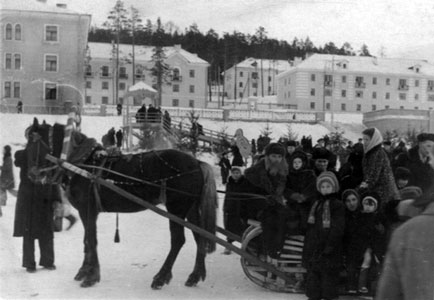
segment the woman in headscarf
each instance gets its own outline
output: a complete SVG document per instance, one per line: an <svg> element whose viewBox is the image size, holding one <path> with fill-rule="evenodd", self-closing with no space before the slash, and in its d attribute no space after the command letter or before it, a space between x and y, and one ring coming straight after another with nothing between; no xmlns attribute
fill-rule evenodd
<svg viewBox="0 0 434 300"><path fill-rule="evenodd" d="M383 137L377 128L369 128L363 131L363 137L364 155L362 163L363 173L363 180L359 187L359 191L362 193L367 192L373 192L377 193L381 200L382 206L392 200L400 199L399 192L395 183L393 173L387 154L382 147Z"/></svg>

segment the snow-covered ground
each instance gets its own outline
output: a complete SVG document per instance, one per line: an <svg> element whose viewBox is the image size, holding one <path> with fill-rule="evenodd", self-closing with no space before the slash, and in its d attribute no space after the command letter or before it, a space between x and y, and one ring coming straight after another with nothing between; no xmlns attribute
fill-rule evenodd
<svg viewBox="0 0 434 300"><path fill-rule="evenodd" d="M247 279L242 270L238 255L222 255L222 247L218 246L217 251L206 258L207 278L195 288L185 288L184 283L193 268L194 262L195 245L191 233L186 231L187 241L174 266L172 282L161 290L155 291L150 288L152 278L159 270L169 250L169 238L168 221L150 211L120 215L120 243L113 243L115 228L115 214L101 214L98 221L99 256L101 267L101 282L90 288L82 288L73 279L83 259L83 227L79 222L69 231L63 231L55 234L56 271L39 270L33 274L29 274L21 267L22 253L22 238L12 238L14 212L16 199L9 194L7 206L3 207L3 215L0 219L0 299L262 299L306 299L305 295L275 293L257 286ZM0 150L4 145L11 144L13 152L21 148L25 141L24 130L33 121L33 115L0 114ZM111 127L119 128L122 124L121 117L97 117L83 116L82 131L100 141L102 136ZM227 123L204 120L200 120L205 128L218 130L227 125L227 132L233 134L237 128L242 128L249 139L256 138L266 123L236 122ZM324 125L315 125L295 124L292 129L301 136L311 134L314 140L328 132ZM269 123L273 130L272 138L277 138L287 131L286 125ZM57 122L66 123L66 116L38 115L40 121L44 119L49 123ZM201 158L214 166L217 181L220 185L219 171L212 155L205 155ZM19 179L18 171L16 167L14 171L17 187ZM219 225L222 223L221 211L219 211ZM35 257L39 258L38 250Z"/></svg>

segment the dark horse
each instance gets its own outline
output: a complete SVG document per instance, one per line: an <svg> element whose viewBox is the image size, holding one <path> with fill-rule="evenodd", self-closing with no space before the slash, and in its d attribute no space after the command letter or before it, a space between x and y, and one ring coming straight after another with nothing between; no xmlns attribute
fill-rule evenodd
<svg viewBox="0 0 434 300"><path fill-rule="evenodd" d="M110 180L126 191L139 197L144 200L153 204L161 203L161 199L165 199L165 204L168 212L192 223L214 234L216 229L216 205L217 198L215 182L211 166L185 153L175 150L165 150L129 155L118 155L114 157L96 155L104 149L93 140L78 132L73 132L71 139L71 150L68 161L92 172L97 176ZM78 211L85 228L84 245L84 261L74 280L82 281L81 286L86 287L93 285L100 280L100 270L97 249L97 216L100 211L129 213L145 210L145 208L115 193L106 187L97 185L90 180L76 174L65 172L63 176L47 176L50 178L59 177L67 187L68 197L71 203ZM167 257L159 272L153 277L152 289L160 289L164 284L168 284L172 277L172 267L180 250L185 242L184 227L170 220L171 248ZM189 286L194 286L206 277L205 256L215 250L215 243L193 232L197 247L195 266L184 285ZM50 134L44 133L41 140L50 147L40 147L40 157L50 152L54 157L60 157L64 134L65 125L55 124L53 126L39 125L36 118L32 130L50 130ZM36 170L47 166L47 160L36 167ZM115 172L103 171L94 167L103 167Z"/></svg>

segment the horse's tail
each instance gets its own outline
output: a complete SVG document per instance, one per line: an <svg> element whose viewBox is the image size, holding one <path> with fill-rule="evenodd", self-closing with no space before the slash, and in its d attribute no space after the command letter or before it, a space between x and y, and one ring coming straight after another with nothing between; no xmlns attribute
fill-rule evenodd
<svg viewBox="0 0 434 300"><path fill-rule="evenodd" d="M202 228L215 235L216 231L216 222L217 200L217 190L212 167L208 164L204 162L200 162L200 165L204 180L204 185L202 190L200 203L199 208L200 212L200 221ZM213 253L216 249L216 242L209 239L205 239L205 248L208 253Z"/></svg>

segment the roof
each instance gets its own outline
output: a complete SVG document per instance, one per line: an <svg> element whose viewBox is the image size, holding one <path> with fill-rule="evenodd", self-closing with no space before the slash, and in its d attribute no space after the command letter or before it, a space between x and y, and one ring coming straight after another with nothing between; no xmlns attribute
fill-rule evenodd
<svg viewBox="0 0 434 300"><path fill-rule="evenodd" d="M261 66L261 61L262 63L262 68L265 69L275 69L279 71L279 72L283 72L289 70L291 67L288 61L286 60L276 60L264 59L248 58L243 61L237 64L237 68L256 68L256 67L260 68Z"/></svg>
<svg viewBox="0 0 434 300"><path fill-rule="evenodd" d="M183 49L178 45L170 47L164 47L165 52L167 59L174 55L179 54L190 63L197 64L204 64L208 65L208 62L200 58L195 54L189 52ZM112 44L106 43L101 43L89 42L90 56L93 58L99 58L110 59L112 56ZM151 61L153 52L153 46L147 46L135 45L135 59L145 61ZM130 53L132 53L132 45L126 44L120 44L119 47L120 53L120 57L129 56Z"/></svg>
<svg viewBox="0 0 434 300"><path fill-rule="evenodd" d="M67 8L58 7L58 6L54 4L50 4L43 1L31 0L0 0L0 10L17 10L21 11L42 12L51 13L64 14L87 15L91 14L84 14L71 10ZM59 0L59 5L61 2Z"/></svg>
<svg viewBox="0 0 434 300"><path fill-rule="evenodd" d="M392 75L390 74L414 76L416 74L431 76L434 76L434 65L425 60L419 59L389 58L383 58L360 56L347 56L324 54L313 54L292 69L285 73L291 73L295 70L307 70L312 71L316 70L320 71L331 70L338 72L342 70L346 73L356 72L361 73L385 74ZM342 67L344 63L346 63L346 68ZM417 67L420 72L415 72ZM285 75L283 72L280 76Z"/></svg>

